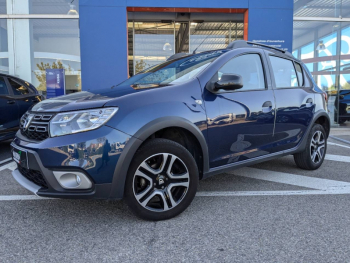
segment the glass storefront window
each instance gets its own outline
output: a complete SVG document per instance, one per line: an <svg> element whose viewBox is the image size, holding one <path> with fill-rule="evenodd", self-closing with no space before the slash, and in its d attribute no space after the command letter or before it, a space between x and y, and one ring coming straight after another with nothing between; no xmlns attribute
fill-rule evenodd
<svg viewBox="0 0 350 263"><path fill-rule="evenodd" d="M322 0L294 0L294 16L297 17L336 17L343 16L348 13L349 10L344 9L344 3L343 5L344 0L326 0L328 1Z"/></svg>
<svg viewBox="0 0 350 263"><path fill-rule="evenodd" d="M190 53L192 53L195 49L197 53L209 50L223 49L231 42L239 39L243 39L243 23L227 22L205 22L199 23L191 22L190 31Z"/></svg>
<svg viewBox="0 0 350 263"><path fill-rule="evenodd" d="M79 13L79 0L29 0L29 9L31 14L65 14L78 15Z"/></svg>
<svg viewBox="0 0 350 263"><path fill-rule="evenodd" d="M3 73L8 74L9 72L8 49L8 45L7 28L7 20L5 19L0 19L0 73Z"/></svg>
<svg viewBox="0 0 350 263"><path fill-rule="evenodd" d="M6 0L0 0L0 14L6 14L7 13L6 6Z"/></svg>
<svg viewBox="0 0 350 263"><path fill-rule="evenodd" d="M176 53L193 53L195 49L197 53L209 50L223 49L231 42L235 40L239 40L243 39L244 31L244 26L243 22L218 22L186 21L154 22L128 21L128 41L129 75L132 76L145 69L165 61L171 56Z"/></svg>
<svg viewBox="0 0 350 263"><path fill-rule="evenodd" d="M134 61L133 52L134 52L133 47L133 22L128 22L128 57L129 73L129 77L133 76L134 74L134 69L133 65Z"/></svg>
<svg viewBox="0 0 350 263"><path fill-rule="evenodd" d="M149 67L151 67L165 61L174 54L175 45L174 34L174 23L144 22L138 22L134 21L134 48L133 46L134 53L134 73L136 74Z"/></svg>
<svg viewBox="0 0 350 263"><path fill-rule="evenodd" d="M298 58L299 52L298 50L294 50L292 53L292 55L296 58Z"/></svg>
<svg viewBox="0 0 350 263"><path fill-rule="evenodd" d="M340 69L343 74L340 74L340 78L339 82L341 90L342 89L350 89L350 27L346 27L341 30L341 52Z"/></svg>
<svg viewBox="0 0 350 263"><path fill-rule="evenodd" d="M67 94L81 91L81 77L80 54L80 44L78 20L70 19L33 19L30 21L32 30L32 45L31 49L33 54L32 69L32 84L40 91L44 94L46 94L47 87L46 82L46 73L51 69L63 69L65 78L65 93Z"/></svg>
<svg viewBox="0 0 350 263"><path fill-rule="evenodd" d="M339 93L346 89L350 89L350 30L349 23L345 22L305 21L295 21L293 35L293 50L299 52L301 59L306 65L310 71L319 87L323 90L328 93L328 111L332 124L340 124L345 123L340 120L339 109Z"/></svg>

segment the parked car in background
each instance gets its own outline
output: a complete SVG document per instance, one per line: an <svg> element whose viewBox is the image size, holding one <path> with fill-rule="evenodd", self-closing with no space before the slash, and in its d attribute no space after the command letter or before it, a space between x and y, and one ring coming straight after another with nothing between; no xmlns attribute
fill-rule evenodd
<svg viewBox="0 0 350 263"><path fill-rule="evenodd" d="M148 69L112 88L93 92L81 92L43 101L36 105L22 117L21 128L12 144L13 157L19 168L13 171L13 176L17 182L27 189L42 197L111 199L125 199L131 210L139 217L149 220L164 220L178 215L188 207L195 196L199 180L230 170L287 155L294 155L295 164L302 169L315 170L321 166L325 158L330 127L330 121L326 109L326 101L322 90L317 87L305 65L286 51L242 41L234 41L226 49L181 56ZM75 149L86 150L87 156L81 154L74 157L70 155ZM118 147L118 153L113 152Z"/></svg>
<svg viewBox="0 0 350 263"><path fill-rule="evenodd" d="M42 101L43 98L38 92L33 85L26 81L13 76L8 75L4 74L0 74L0 141L1 141L13 138L19 128L20 119L25 112L31 107L38 102Z"/></svg>
<svg viewBox="0 0 350 263"><path fill-rule="evenodd" d="M335 121L337 121L339 114L339 124L342 124L346 122L346 121L350 121L350 91L349 89L339 90L339 97L336 98L335 103L336 113L338 114L335 114ZM339 105L338 103L339 101Z"/></svg>

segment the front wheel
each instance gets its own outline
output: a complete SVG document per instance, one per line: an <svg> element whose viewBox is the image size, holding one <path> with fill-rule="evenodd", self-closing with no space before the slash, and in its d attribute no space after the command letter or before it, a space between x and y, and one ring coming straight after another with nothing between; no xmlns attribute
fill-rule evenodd
<svg viewBox="0 0 350 263"><path fill-rule="evenodd" d="M128 172L125 187L125 200L132 211L139 217L143 219L156 221L168 219L176 216L185 210L191 203L196 193L199 179L198 170L195 160L188 150L178 143L164 139L154 139L144 144L142 148L138 150L133 159Z"/></svg>
<svg viewBox="0 0 350 263"><path fill-rule="evenodd" d="M326 154L327 146L327 138L326 133L323 127L319 124L314 124L309 134L308 138L307 145L304 151L300 153L294 154L294 159L297 166L303 169L308 170L315 170L319 168L322 164L324 160Z"/></svg>

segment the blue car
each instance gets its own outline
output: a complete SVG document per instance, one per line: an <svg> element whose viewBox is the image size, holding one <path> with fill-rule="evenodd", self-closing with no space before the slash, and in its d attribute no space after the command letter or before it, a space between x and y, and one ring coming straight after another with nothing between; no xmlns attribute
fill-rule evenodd
<svg viewBox="0 0 350 263"><path fill-rule="evenodd" d="M185 55L180 54L163 63L147 69L116 86L108 89L76 93L40 102L22 116L20 129L11 145L14 159L19 166L12 174L19 184L41 197L108 199L124 199L132 211L138 216L147 220L162 220L171 218L183 212L190 204L196 194L199 181L215 174L288 155L294 155L296 165L303 169L314 170L320 167L325 157L330 126L324 94L317 86L304 64L285 51L244 41L234 41L225 49Z"/></svg>
<svg viewBox="0 0 350 263"><path fill-rule="evenodd" d="M19 128L20 119L25 112L35 104L43 100L43 98L38 92L33 85L26 81L10 75L4 74L0 74L0 137L0 141L4 141L6 140L13 139L15 135Z"/></svg>

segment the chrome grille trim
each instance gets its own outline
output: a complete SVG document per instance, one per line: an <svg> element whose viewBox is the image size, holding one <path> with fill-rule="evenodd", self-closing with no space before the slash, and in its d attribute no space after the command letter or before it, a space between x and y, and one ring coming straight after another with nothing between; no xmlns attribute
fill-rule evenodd
<svg viewBox="0 0 350 263"><path fill-rule="evenodd" d="M20 128L22 135L30 139L40 141L50 137L49 132L49 125L50 121L55 114L54 113L50 114L47 113L43 114L32 112L26 112L22 117L20 121ZM24 126L29 115L34 115L27 129L26 130Z"/></svg>

